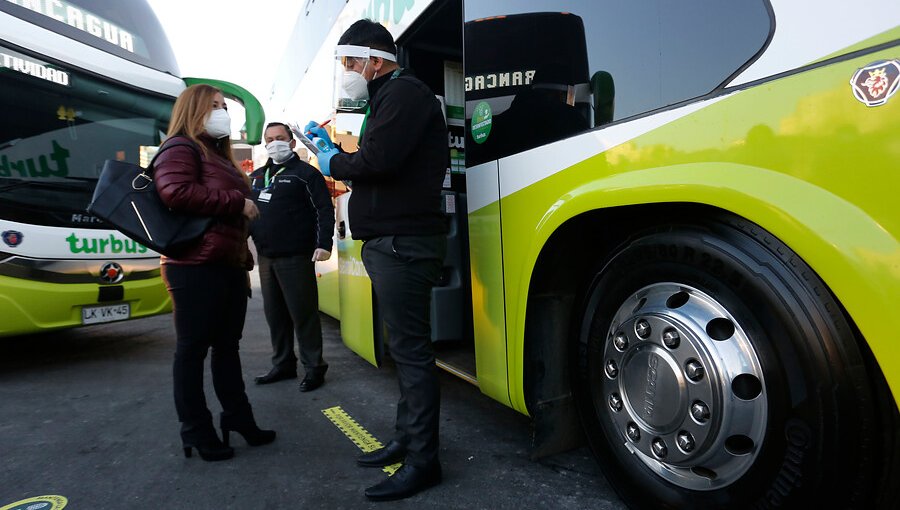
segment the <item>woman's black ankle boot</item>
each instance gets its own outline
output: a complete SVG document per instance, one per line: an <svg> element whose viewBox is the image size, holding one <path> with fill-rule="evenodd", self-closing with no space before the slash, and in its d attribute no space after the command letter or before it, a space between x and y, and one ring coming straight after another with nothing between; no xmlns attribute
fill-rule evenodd
<svg viewBox="0 0 900 510"><path fill-rule="evenodd" d="M189 459L192 455L192 448L196 449L202 459L206 461L215 461L226 460L232 458L234 454L234 449L219 441L218 436L214 438L200 442L200 441L192 443L183 442L183 448L185 457Z"/></svg>
<svg viewBox="0 0 900 510"><path fill-rule="evenodd" d="M250 446L259 446L274 442L277 433L273 430L265 430L261 429L255 424L250 425L229 427L225 425L222 425L223 442L226 447L230 444L230 432L233 431L241 435Z"/></svg>

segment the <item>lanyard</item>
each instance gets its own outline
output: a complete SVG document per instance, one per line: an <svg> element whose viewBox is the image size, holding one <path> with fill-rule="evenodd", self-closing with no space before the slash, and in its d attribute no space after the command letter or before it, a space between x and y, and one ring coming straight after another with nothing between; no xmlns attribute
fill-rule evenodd
<svg viewBox="0 0 900 510"><path fill-rule="evenodd" d="M269 173L271 169L271 168L267 169L265 173L264 180L264 186L267 190L269 188L271 180L275 180L273 179L278 176L285 168L286 167L281 167L275 174L271 176L271 179Z"/></svg>
<svg viewBox="0 0 900 510"><path fill-rule="evenodd" d="M359 138L357 139L361 140L366 127L366 123L368 119L370 112L370 108L369 106L366 110L360 129L359 134Z"/></svg>

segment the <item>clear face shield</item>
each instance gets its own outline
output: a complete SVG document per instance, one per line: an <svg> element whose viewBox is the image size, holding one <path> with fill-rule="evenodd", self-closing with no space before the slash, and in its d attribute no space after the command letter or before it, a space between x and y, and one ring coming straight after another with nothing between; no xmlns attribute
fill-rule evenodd
<svg viewBox="0 0 900 510"><path fill-rule="evenodd" d="M396 62L396 55L387 52L363 46L347 45L337 45L335 52L335 82L337 89L334 96L336 100L336 110L344 112L356 112L365 109L368 105L368 82L365 76L368 66L372 65L371 57L377 57Z"/></svg>

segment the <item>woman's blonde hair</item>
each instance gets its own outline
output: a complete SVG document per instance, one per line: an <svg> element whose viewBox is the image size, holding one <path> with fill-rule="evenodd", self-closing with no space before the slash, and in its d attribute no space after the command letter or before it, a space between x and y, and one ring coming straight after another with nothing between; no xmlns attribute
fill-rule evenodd
<svg viewBox="0 0 900 510"><path fill-rule="evenodd" d="M208 158L209 146L201 141L199 136L205 132L205 123L211 111L215 95L222 92L213 86L202 84L196 84L188 87L179 95L174 104L168 130L167 137L178 136L184 136L194 141ZM231 162L238 173L247 181L249 180L245 173L239 170L239 166L234 158L230 138L226 137L217 141L211 148L215 153Z"/></svg>

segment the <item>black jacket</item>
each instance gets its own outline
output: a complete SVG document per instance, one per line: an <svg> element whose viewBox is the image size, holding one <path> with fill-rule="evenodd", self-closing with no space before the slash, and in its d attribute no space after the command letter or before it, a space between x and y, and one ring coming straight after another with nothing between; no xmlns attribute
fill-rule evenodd
<svg viewBox="0 0 900 510"><path fill-rule="evenodd" d="M294 155L282 165L277 165L271 160L251 174L253 199L260 211L260 218L250 223L250 232L259 254L270 258L297 255L311 258L315 249L319 248L330 251L332 247L334 226L334 211L331 198L322 175L318 170ZM270 187L265 189L265 174L268 169L270 174Z"/></svg>
<svg viewBox="0 0 900 510"><path fill-rule="evenodd" d="M431 235L447 233L447 222L441 211L441 188L449 163L449 152L446 126L439 102L432 91L420 80L404 72L395 78L388 74L369 83L370 109L357 152L336 154L330 161L331 176L336 179L352 181L352 193L349 204L350 229L353 238L364 240L387 235Z"/></svg>

